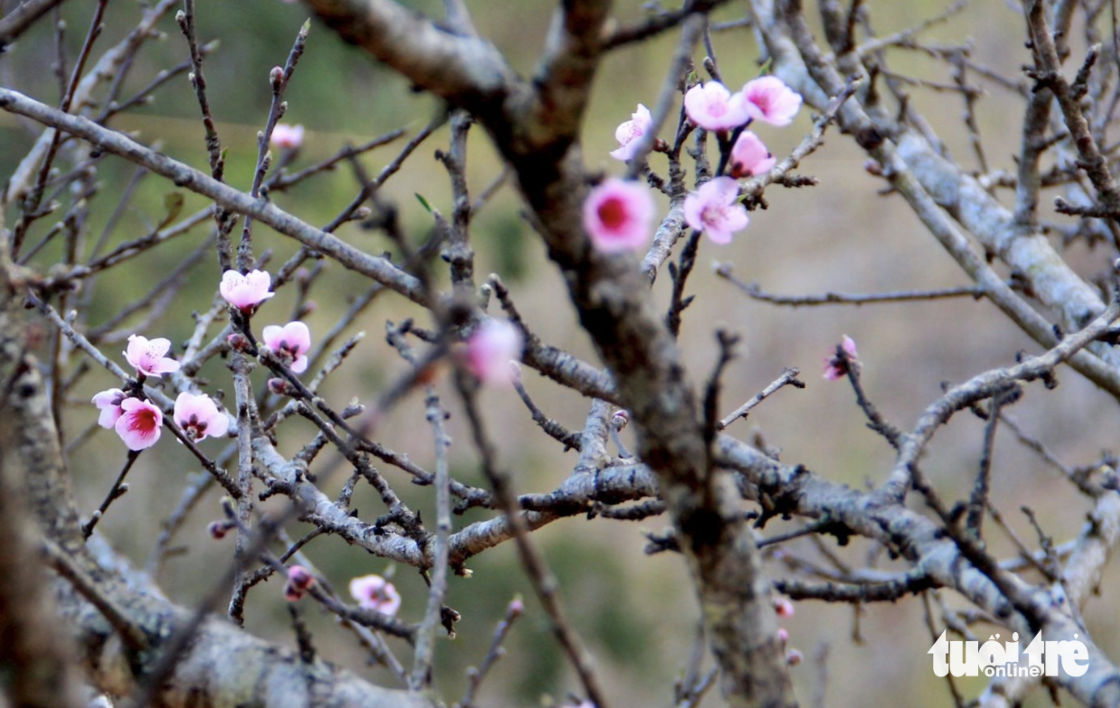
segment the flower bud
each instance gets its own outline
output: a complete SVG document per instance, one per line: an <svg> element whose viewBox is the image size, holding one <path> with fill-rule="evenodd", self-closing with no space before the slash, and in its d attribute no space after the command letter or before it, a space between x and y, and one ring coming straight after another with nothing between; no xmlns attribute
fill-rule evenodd
<svg viewBox="0 0 1120 708"><path fill-rule="evenodd" d="M251 347L248 338L239 333L232 333L227 338L227 343L236 351L244 353L249 351Z"/></svg>
<svg viewBox="0 0 1120 708"><path fill-rule="evenodd" d="M220 540L224 538L230 527L227 522L219 521L213 521L208 526L208 531L212 538L216 540Z"/></svg>
<svg viewBox="0 0 1120 708"><path fill-rule="evenodd" d="M620 409L613 414L611 418L611 426L616 431L622 431L627 425L630 419L628 411L624 409Z"/></svg>
<svg viewBox="0 0 1120 708"><path fill-rule="evenodd" d="M269 391L277 395L286 396L290 396L293 392L293 388L287 380L281 378L275 377L269 379L267 383Z"/></svg>
<svg viewBox="0 0 1120 708"><path fill-rule="evenodd" d="M314 581L314 576L305 568L299 565L294 565L288 568L288 582L295 588L301 591L305 591L310 588Z"/></svg>

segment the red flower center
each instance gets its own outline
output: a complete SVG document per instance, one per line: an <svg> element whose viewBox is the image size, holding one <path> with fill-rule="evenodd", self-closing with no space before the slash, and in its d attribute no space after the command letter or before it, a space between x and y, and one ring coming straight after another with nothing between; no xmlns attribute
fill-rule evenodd
<svg viewBox="0 0 1120 708"><path fill-rule="evenodd" d="M626 223L626 210L622 200L616 197L612 197L605 200L598 208L598 216L605 227L614 230L621 228Z"/></svg>
<svg viewBox="0 0 1120 708"><path fill-rule="evenodd" d="M133 412L130 417L129 424L129 429L144 434L149 434L157 428L156 414L152 410L145 408Z"/></svg>

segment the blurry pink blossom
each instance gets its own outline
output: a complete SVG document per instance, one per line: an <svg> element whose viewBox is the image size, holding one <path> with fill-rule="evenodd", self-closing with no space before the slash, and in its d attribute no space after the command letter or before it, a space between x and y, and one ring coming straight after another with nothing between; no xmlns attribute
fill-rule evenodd
<svg viewBox="0 0 1120 708"><path fill-rule="evenodd" d="M790 123L801 107L802 97L787 87L782 80L774 76L764 76L748 82L737 96L740 100L743 108L752 119L758 119L776 126L784 126Z"/></svg>
<svg viewBox="0 0 1120 708"><path fill-rule="evenodd" d="M271 144L281 149L288 150L293 150L299 148L302 143L304 135L304 127L301 125L291 126L287 124L279 123L274 128L271 137Z"/></svg>
<svg viewBox="0 0 1120 708"><path fill-rule="evenodd" d="M373 574L355 578L349 582L349 591L353 598L358 602L360 607L376 611L388 615L395 615L401 604L401 597L394 586L380 575Z"/></svg>
<svg viewBox="0 0 1120 708"><path fill-rule="evenodd" d="M98 424L104 428L113 428L116 422L124 412L121 409L121 402L125 399L126 395L122 390L113 388L103 391L95 395L91 402L100 409Z"/></svg>
<svg viewBox="0 0 1120 708"><path fill-rule="evenodd" d="M722 83L711 81L704 84L698 84L689 89L684 98L684 105L688 118L696 125L707 130L718 131L732 129L747 123L750 117L743 100L737 100L739 96L733 96Z"/></svg>
<svg viewBox="0 0 1120 708"><path fill-rule="evenodd" d="M730 160L730 177L739 178L755 176L767 172L775 165L776 161L756 134L751 131L747 130L742 132L732 148Z"/></svg>
<svg viewBox="0 0 1120 708"><path fill-rule="evenodd" d="M840 345L847 357L847 361L834 353L825 359L825 366L823 377L827 380L833 381L838 380L846 376L849 370L850 365L858 365L858 355L855 342L845 334Z"/></svg>
<svg viewBox="0 0 1120 708"><path fill-rule="evenodd" d="M649 241L655 206L648 189L637 183L612 177L591 190L583 205L583 224L594 246L601 251L611 253L642 248Z"/></svg>
<svg viewBox="0 0 1120 708"><path fill-rule="evenodd" d="M122 414L115 424L115 430L129 449L135 451L143 450L154 445L159 439L162 429L163 414L159 408L151 403L134 397L128 397L121 402Z"/></svg>
<svg viewBox="0 0 1120 708"><path fill-rule="evenodd" d="M616 130L615 137L619 144L619 148L611 152L611 156L619 160L626 161L633 158L641 139L652 127L652 117L648 109L642 104L638 104L637 109L632 115L632 119L619 125Z"/></svg>
<svg viewBox="0 0 1120 708"><path fill-rule="evenodd" d="M164 356L171 347L171 342L165 338L157 338L150 340L142 336L133 334L129 336L127 349L124 354L129 364L135 368L140 374L161 378L161 374L179 371L181 364L173 359Z"/></svg>
<svg viewBox="0 0 1120 708"><path fill-rule="evenodd" d="M801 664L804 658L802 652L796 649L791 649L787 651L786 657L788 665L795 666Z"/></svg>
<svg viewBox="0 0 1120 708"><path fill-rule="evenodd" d="M174 407L174 420L183 430L187 437L195 441L201 441L208 436L218 438L224 436L228 430L229 424L228 417L220 411L212 399L204 394L195 395L188 392L182 392L177 397Z"/></svg>
<svg viewBox="0 0 1120 708"><path fill-rule="evenodd" d="M269 273L265 271L254 270L244 275L234 270L227 270L223 274L219 289L221 295L226 302L242 311L250 311L265 300L273 297L274 293L269 292L271 281Z"/></svg>
<svg viewBox="0 0 1120 708"><path fill-rule="evenodd" d="M775 595L773 598L773 603L777 616L784 618L791 618L794 616L795 612L794 606L790 600L781 596Z"/></svg>
<svg viewBox="0 0 1120 708"><path fill-rule="evenodd" d="M730 243L733 233L747 227L749 220L745 207L738 203L738 183L730 177L717 177L700 186L697 192L691 193L685 198L684 207L685 220L691 228L704 231L715 243L722 244Z"/></svg>
<svg viewBox="0 0 1120 708"><path fill-rule="evenodd" d="M789 636L788 630L784 628L779 628L778 633L778 637L780 641L784 644L788 642Z"/></svg>
<svg viewBox="0 0 1120 708"><path fill-rule="evenodd" d="M506 320L491 319L479 326L468 339L466 345L466 366L482 383L510 383L514 377L509 365L510 360L521 360L524 340L520 329Z"/></svg>
<svg viewBox="0 0 1120 708"><path fill-rule="evenodd" d="M305 371L308 365L307 353L311 345L311 337L309 329L306 324L300 321L293 321L282 327L274 325L266 326L263 330L263 337L265 344L279 356L292 361L289 365L293 373L301 373Z"/></svg>

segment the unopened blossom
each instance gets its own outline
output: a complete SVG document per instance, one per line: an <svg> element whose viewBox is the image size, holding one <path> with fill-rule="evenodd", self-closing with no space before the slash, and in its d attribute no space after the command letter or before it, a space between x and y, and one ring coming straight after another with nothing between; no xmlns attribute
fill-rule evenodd
<svg viewBox="0 0 1120 708"><path fill-rule="evenodd" d="M731 150L729 172L731 177L736 178L752 177L768 172L776 163L775 159L755 133L748 130L741 133Z"/></svg>
<svg viewBox="0 0 1120 708"><path fill-rule="evenodd" d="M142 336L133 334L129 336L127 348L124 354L129 364L141 374L159 378L161 374L174 372L180 369L180 363L170 358L165 356L171 346L170 340L163 338L157 338L150 340Z"/></svg>
<svg viewBox="0 0 1120 708"><path fill-rule="evenodd" d="M112 428L123 413L121 403L127 396L122 390L113 388L96 394L91 401L100 409L98 424L104 428Z"/></svg>
<svg viewBox="0 0 1120 708"><path fill-rule="evenodd" d="M122 415L117 420L114 427L121 439L130 450L137 451L151 447L157 442L162 431L163 414L161 410L152 403L133 397L128 397L121 402Z"/></svg>
<svg viewBox="0 0 1120 708"><path fill-rule="evenodd" d="M746 227L749 221L745 207L738 203L738 183L730 177L717 177L700 186L698 191L686 196L683 208L686 221L691 228L703 231L717 244L728 244L732 239L732 234Z"/></svg>
<svg viewBox="0 0 1120 708"><path fill-rule="evenodd" d="M593 244L598 250L608 253L637 250L645 246L650 239L655 210L654 201L647 188L633 181L611 178L591 190L583 204L583 224Z"/></svg>
<svg viewBox="0 0 1120 708"><path fill-rule="evenodd" d="M776 76L763 76L745 84L735 103L740 103L751 119L756 119L778 126L788 125L797 114L803 99Z"/></svg>
<svg viewBox="0 0 1120 708"><path fill-rule="evenodd" d="M274 128L271 137L271 144L281 149L289 150L293 150L301 146L304 135L304 127L301 125L292 126L287 124L279 123Z"/></svg>
<svg viewBox="0 0 1120 708"><path fill-rule="evenodd" d="M216 540L220 540L226 536L227 532L235 526L230 521L213 521L207 526L208 533Z"/></svg>
<svg viewBox="0 0 1120 708"><path fill-rule="evenodd" d="M204 394L194 394L187 392L182 392L177 397L174 407L174 419L188 437L195 441L200 441L209 436L217 438L225 435L228 430L229 422L228 417L221 411L210 397Z"/></svg>
<svg viewBox="0 0 1120 708"><path fill-rule="evenodd" d="M615 137L619 144L618 148L609 154L619 160L626 161L633 158L643 136L652 129L652 117L647 107L642 104L638 104L637 109L632 115L631 120L621 123L616 130Z"/></svg>
<svg viewBox="0 0 1120 708"><path fill-rule="evenodd" d="M787 643L789 639L789 634L787 629L779 627L778 631L778 635L779 640L783 643L783 645Z"/></svg>
<svg viewBox="0 0 1120 708"><path fill-rule="evenodd" d="M401 604L401 597L393 585L380 575L373 574L355 578L349 582L349 590L351 595L358 603L360 607L376 611L388 615L395 615Z"/></svg>
<svg viewBox="0 0 1120 708"><path fill-rule="evenodd" d="M294 321L282 326L272 325L264 327L263 338L266 345L282 358L290 360L290 367L293 373L301 373L305 371L308 365L307 353L311 345L311 337L309 329L306 324L300 321Z"/></svg>
<svg viewBox="0 0 1120 708"><path fill-rule="evenodd" d="M244 275L235 270L226 270L223 275L219 288L221 295L226 302L244 312L250 311L265 300L273 297L274 293L270 292L271 278L267 271L254 270Z"/></svg>
<svg viewBox="0 0 1120 708"><path fill-rule="evenodd" d="M824 379L832 381L838 380L846 376L850 366L858 366L858 355L855 342L845 334L840 345L846 357L841 357L834 353L825 359Z"/></svg>
<svg viewBox="0 0 1120 708"><path fill-rule="evenodd" d="M284 595L286 601L293 602L297 601L303 597L314 583L314 576L304 567L297 565L289 567L287 574L287 581L284 587Z"/></svg>
<svg viewBox="0 0 1120 708"><path fill-rule="evenodd" d="M742 100L732 96L731 92L721 83L713 81L695 85L685 94L684 105L686 113L691 122L704 129L714 131L729 130L746 124L751 117Z"/></svg>
<svg viewBox="0 0 1120 708"><path fill-rule="evenodd" d="M795 666L801 664L804 659L802 652L796 649L791 649L787 651L786 658L788 665Z"/></svg>
<svg viewBox="0 0 1120 708"><path fill-rule="evenodd" d="M467 340L465 351L465 364L472 374L484 383L510 383L514 377L509 365L511 360L520 360L522 355L524 340L520 329L506 320L491 319L479 326Z"/></svg>

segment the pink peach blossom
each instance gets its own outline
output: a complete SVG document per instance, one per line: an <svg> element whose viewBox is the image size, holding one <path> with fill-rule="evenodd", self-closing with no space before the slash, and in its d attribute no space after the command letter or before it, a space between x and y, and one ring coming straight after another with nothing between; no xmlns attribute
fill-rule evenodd
<svg viewBox="0 0 1120 708"><path fill-rule="evenodd" d="M825 359L825 366L823 377L827 380L833 381L838 380L846 376L850 365L857 365L858 354L855 342L845 334L840 345L847 356L848 362L839 357L834 353Z"/></svg>
<svg viewBox="0 0 1120 708"><path fill-rule="evenodd" d="M231 305L243 311L250 311L265 300L273 297L274 293L269 292L271 281L269 273L265 271L254 270L244 275L234 270L228 270L223 273L222 280L219 287L220 293L224 300Z"/></svg>
<svg viewBox="0 0 1120 708"><path fill-rule="evenodd" d="M174 419L188 437L195 441L200 441L209 436L217 438L224 436L228 430L229 424L228 417L220 411L212 399L204 394L197 395L187 392L181 392L176 399L174 407Z"/></svg>
<svg viewBox="0 0 1120 708"><path fill-rule="evenodd" d="M161 378L161 374L174 372L180 369L180 363L170 358L164 356L171 347L171 342L165 338L157 338L150 340L142 336L134 334L129 336L127 349L124 354L128 362L141 374Z"/></svg>
<svg viewBox="0 0 1120 708"><path fill-rule="evenodd" d="M143 450L152 446L158 441L162 430L163 415L161 410L151 403L134 397L128 397L121 402L122 416L115 422L115 430L129 449L135 451Z"/></svg>
<svg viewBox="0 0 1120 708"><path fill-rule="evenodd" d="M293 126L281 123L274 127L271 137L271 144L281 149L289 150L293 150L301 146L304 135L304 127L300 125Z"/></svg>
<svg viewBox="0 0 1120 708"><path fill-rule="evenodd" d="M794 92L780 79L774 76L762 76L745 84L735 103L741 105L752 119L761 120L776 126L784 126L789 124L799 111L802 101L801 96Z"/></svg>
<svg viewBox="0 0 1120 708"><path fill-rule="evenodd" d="M747 130L741 133L731 150L730 165L730 176L734 178L750 177L762 174L772 169L776 161L756 134L751 131Z"/></svg>
<svg viewBox="0 0 1120 708"><path fill-rule="evenodd" d="M642 104L638 104L637 109L632 115L632 119L619 125L616 130L615 137L619 144L618 148L609 154L619 160L626 161L633 158L643 135L650 131L652 124L652 117L647 107Z"/></svg>
<svg viewBox="0 0 1120 708"><path fill-rule="evenodd" d="M96 394L92 399L92 403L100 409L98 424L104 428L113 428L116 422L123 413L120 404L126 398L126 394L122 390L113 388Z"/></svg>
<svg viewBox="0 0 1120 708"><path fill-rule="evenodd" d="M305 371L308 365L307 353L311 345L311 337L309 329L306 324L300 321L294 321L282 326L271 325L265 327L263 331L263 338L267 346L282 358L291 360L290 367L293 373L301 373Z"/></svg>
<svg viewBox="0 0 1120 708"><path fill-rule="evenodd" d="M354 578L349 582L349 591L353 598L358 602L360 607L376 611L388 615L395 615L401 605L401 597L394 586L380 575L373 574L365 576Z"/></svg>
<svg viewBox="0 0 1120 708"><path fill-rule="evenodd" d="M655 215L655 206L648 189L637 183L612 177L591 190L583 204L583 224L594 246L601 251L608 253L641 249L650 239L652 222Z"/></svg>
<svg viewBox="0 0 1120 708"><path fill-rule="evenodd" d="M733 129L746 123L751 117L742 99L737 100L722 83L711 81L704 84L698 84L689 89L684 98L684 105L688 118L696 125L707 130L717 131Z"/></svg>
<svg viewBox="0 0 1120 708"><path fill-rule="evenodd" d="M466 345L466 366L482 383L511 383L513 376L509 363L521 359L524 340L520 329L508 321L492 319L479 326L468 339Z"/></svg>
<svg viewBox="0 0 1120 708"><path fill-rule="evenodd" d="M697 192L691 193L685 198L684 207L685 220L691 228L704 231L715 243L722 244L730 243L733 233L747 227L749 220L745 207L738 203L738 183L730 177L717 177L700 186Z"/></svg>

